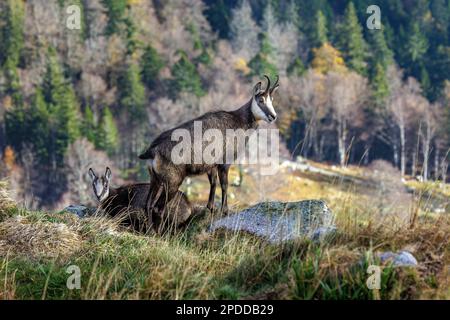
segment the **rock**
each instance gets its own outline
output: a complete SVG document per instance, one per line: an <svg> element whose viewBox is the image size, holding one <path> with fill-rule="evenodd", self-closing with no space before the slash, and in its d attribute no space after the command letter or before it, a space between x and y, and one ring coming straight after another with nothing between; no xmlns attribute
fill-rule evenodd
<svg viewBox="0 0 450 320"><path fill-rule="evenodd" d="M74 214L81 218L88 216L92 214L92 212L95 212L95 208L91 208L81 205L70 205L62 210L62 212L66 212Z"/></svg>
<svg viewBox="0 0 450 320"><path fill-rule="evenodd" d="M401 251L397 253L396 253L389 251L387 252L379 253L378 256L381 262L383 263L387 262L391 262L393 266L398 267L403 267L408 266L415 267L419 264L418 263L416 259L410 252L406 251Z"/></svg>
<svg viewBox="0 0 450 320"><path fill-rule="evenodd" d="M306 200L297 202L269 202L259 203L238 213L221 218L212 223L209 230L214 231L218 229L225 229L233 231L244 231L259 236L272 243L277 243L305 237L315 240L323 240L325 236L329 235L335 231L334 220L334 215L323 200Z"/></svg>

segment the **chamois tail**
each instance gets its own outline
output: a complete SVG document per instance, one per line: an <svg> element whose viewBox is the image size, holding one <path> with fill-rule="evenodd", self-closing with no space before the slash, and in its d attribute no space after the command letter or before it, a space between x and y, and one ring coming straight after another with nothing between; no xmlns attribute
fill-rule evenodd
<svg viewBox="0 0 450 320"><path fill-rule="evenodd" d="M150 148L145 151L145 152L140 155L139 154L139 159L146 160L146 159L150 159L154 158L154 154L153 150L150 149L152 148Z"/></svg>

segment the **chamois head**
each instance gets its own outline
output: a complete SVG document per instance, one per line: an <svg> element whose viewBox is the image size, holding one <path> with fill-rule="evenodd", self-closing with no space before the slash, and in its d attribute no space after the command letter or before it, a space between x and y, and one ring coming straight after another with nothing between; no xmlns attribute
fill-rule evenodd
<svg viewBox="0 0 450 320"><path fill-rule="evenodd" d="M269 123L276 121L277 116L272 103L273 101L273 93L277 90L279 86L278 81L280 77L276 76L276 80L274 85L270 88L270 80L268 76L264 75L267 80L267 86L265 90L261 90L262 83L258 82L255 86L253 90L253 97L251 106L251 110L256 120L263 120Z"/></svg>
<svg viewBox="0 0 450 320"><path fill-rule="evenodd" d="M96 175L92 169L93 168L89 168L89 174L92 180L92 184L94 192L95 195L100 202L106 199L109 195L109 191L111 176L111 171L109 167L107 167L105 173L105 174L100 177L96 176Z"/></svg>

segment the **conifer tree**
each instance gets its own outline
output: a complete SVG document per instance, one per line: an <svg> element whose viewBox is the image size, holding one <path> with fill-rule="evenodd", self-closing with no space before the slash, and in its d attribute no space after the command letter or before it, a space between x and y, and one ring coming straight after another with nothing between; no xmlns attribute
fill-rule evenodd
<svg viewBox="0 0 450 320"><path fill-rule="evenodd" d="M85 107L85 110L81 128L81 132L83 136L87 138L90 142L95 144L96 142L96 132L97 128L95 120L94 114L90 106L89 105Z"/></svg>
<svg viewBox="0 0 450 320"><path fill-rule="evenodd" d="M121 96L120 102L122 107L126 109L129 113L131 117L132 121L140 121L145 115L145 89L143 84L141 80L140 71L138 65L134 63L130 63L122 78L120 82Z"/></svg>
<svg viewBox="0 0 450 320"><path fill-rule="evenodd" d="M278 74L277 68L274 64L270 62L270 57L273 50L265 32L262 34L261 47L260 52L249 62L249 66L252 71L251 75L256 76L260 76L265 74L269 76L269 77L273 77Z"/></svg>
<svg viewBox="0 0 450 320"><path fill-rule="evenodd" d="M406 45L406 49L410 62L416 62L422 60L422 59L427 51L429 46L428 41L426 37L422 31L418 22L414 22L408 33L408 37Z"/></svg>
<svg viewBox="0 0 450 320"><path fill-rule="evenodd" d="M22 145L26 142L29 135L28 128L27 115L27 111L25 109L23 104L13 105L7 109L4 116L5 130L7 141L16 151L20 152L22 148Z"/></svg>
<svg viewBox="0 0 450 320"><path fill-rule="evenodd" d="M113 116L109 108L107 106L103 111L103 115L99 124L98 129L98 135L96 141L96 147L102 150L104 150L110 155L114 154L118 147L119 143L119 139L118 130Z"/></svg>
<svg viewBox="0 0 450 320"><path fill-rule="evenodd" d="M205 93L203 89L200 77L195 66L189 59L185 51L180 50L179 53L180 59L172 66L172 77L173 75L172 87L176 92L174 93L178 94L180 92L188 92L193 94L199 97L204 95Z"/></svg>
<svg viewBox="0 0 450 320"><path fill-rule="evenodd" d="M363 37L362 28L357 16L354 4L350 1L345 11L344 20L340 27L339 45L339 49L343 54L345 62L348 66L350 68L363 75L367 75L366 53L367 45Z"/></svg>
<svg viewBox="0 0 450 320"><path fill-rule="evenodd" d="M102 1L108 12L108 23L106 29L106 34L110 35L118 31L120 24L124 21L124 17L126 10L127 4L127 0L104 0Z"/></svg>
<svg viewBox="0 0 450 320"><path fill-rule="evenodd" d="M394 62L394 58L393 53L388 46L384 34L384 26L381 30L377 30L377 29L369 31L370 40L372 57L371 58L372 65L375 66L378 64L380 64L385 68L390 65Z"/></svg>
<svg viewBox="0 0 450 320"><path fill-rule="evenodd" d="M35 93L31 103L29 113L27 116L27 128L29 128L28 136L23 140L33 147L33 151L36 155L40 164L45 165L49 164L51 161L51 155L54 155L58 152L55 141L56 137L54 130L55 130L55 122L51 114L41 89L38 88Z"/></svg>
<svg viewBox="0 0 450 320"><path fill-rule="evenodd" d="M15 0L7 0L2 4L0 4L0 21L3 21L0 25L0 66L3 65L8 58L13 66L17 66L20 56L21 51L24 45L24 36L23 32L24 20L24 2Z"/></svg>
<svg viewBox="0 0 450 320"><path fill-rule="evenodd" d="M328 33L326 17L325 16L322 12L321 10L318 10L316 14L313 32L313 36L312 43L313 47L319 47L323 45L324 43L328 41L328 38L327 33Z"/></svg>
<svg viewBox="0 0 450 320"><path fill-rule="evenodd" d="M299 77L303 75L306 70L305 66L301 58L299 57L297 57L290 66L289 66L287 71L289 76L297 76Z"/></svg>
<svg viewBox="0 0 450 320"><path fill-rule="evenodd" d="M10 96L12 100L13 105L17 106L23 104L23 99L20 81L18 74L16 65L12 59L8 58L5 63L3 67L3 71L5 80L4 94Z"/></svg>
<svg viewBox="0 0 450 320"><path fill-rule="evenodd" d="M146 85L150 90L154 86L157 80L159 72L164 66L164 61L156 50L156 49L149 45L145 48L141 59L142 79Z"/></svg>
<svg viewBox="0 0 450 320"><path fill-rule="evenodd" d="M78 114L78 105L76 97L71 85L67 83L60 65L57 58L55 50L49 47L48 54L48 58L46 71L44 75L42 87L42 93L50 115L51 131L52 137L51 142L48 146L50 150L50 155L53 160L61 164L66 150L69 144L75 141L79 134L80 126Z"/></svg>
<svg viewBox="0 0 450 320"><path fill-rule="evenodd" d="M375 101L379 106L384 105L389 94L389 86L388 81L386 75L386 70L384 66L380 63L377 63L374 69L374 75L372 81L373 93L375 100Z"/></svg>

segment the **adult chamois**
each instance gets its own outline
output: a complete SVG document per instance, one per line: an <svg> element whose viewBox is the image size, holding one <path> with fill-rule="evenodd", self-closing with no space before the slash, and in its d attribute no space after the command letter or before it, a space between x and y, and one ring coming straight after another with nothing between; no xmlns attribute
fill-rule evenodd
<svg viewBox="0 0 450 320"><path fill-rule="evenodd" d="M227 131L232 130L242 133L249 129L257 129L259 120L271 123L275 121L277 116L272 103L273 99L273 94L279 86L277 75L275 83L272 87L269 77L264 75L267 80L267 85L265 89L261 89L262 83L258 82L254 87L251 98L241 107L233 111L219 111L209 112L195 119L186 122L174 128L160 134L151 144L146 151L141 154L139 159L150 159L150 170L152 171L154 187L152 187L147 200L147 214L151 216L157 216L162 209L176 194L186 176L203 174L207 173L210 184L210 192L207 207L211 212L214 208L214 199L218 174L222 191L222 213L228 213L227 200L228 173L231 163L226 161L218 161L208 162L203 160L195 161L198 154L203 152L209 143L221 143L217 141L210 142L200 141L195 140L196 127L200 124L202 134L211 129L218 131L222 137L226 137ZM180 138L179 132L187 132L194 140L187 161L174 161L173 152L179 143L176 137ZM229 144L235 141L226 140L219 146L223 147L224 155ZM235 154L235 159L239 156ZM161 197L162 193L166 196Z"/></svg>
<svg viewBox="0 0 450 320"><path fill-rule="evenodd" d="M160 223L154 224L147 219L146 210L146 202L151 187L151 183L140 183L130 184L114 188L110 187L112 174L110 168L107 167L104 174L98 177L90 167L89 174L92 180L92 185L94 193L99 203L100 208L111 217L120 217L123 224L130 225L137 231L145 231L151 226L160 231L159 227L177 227L185 222L191 217L193 210L191 205L186 196L183 192L178 191L170 202L161 218L164 223Z"/></svg>

